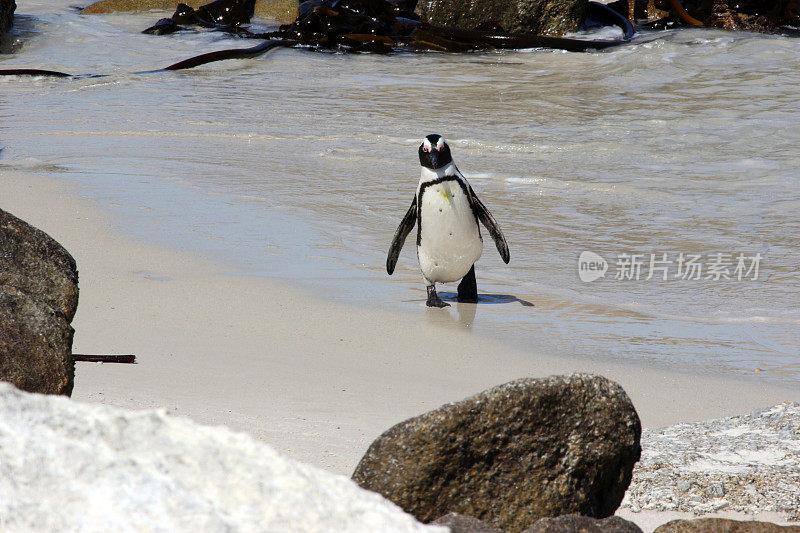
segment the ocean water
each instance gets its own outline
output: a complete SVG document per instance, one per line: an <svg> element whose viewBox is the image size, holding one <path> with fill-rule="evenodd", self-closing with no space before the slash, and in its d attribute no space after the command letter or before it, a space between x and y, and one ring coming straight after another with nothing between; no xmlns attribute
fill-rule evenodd
<svg viewBox="0 0 800 533"><path fill-rule="evenodd" d="M257 59L221 62L182 72L138 74L203 52L254 44L218 33L200 32L158 37L138 33L165 14L81 16L68 1L19 1L14 53L0 55L0 68L40 68L109 76L78 79L0 77L0 170L24 170L74 182L82 194L113 213L121 231L226 262L231 275L270 276L309 286L322 298L397 310L446 326L463 328L564 357L643 362L698 373L727 373L795 385L800 381L800 185L800 39L694 29L637 36L632 44L611 50L578 54L544 50L464 54L348 55L279 49ZM416 150L423 135L439 132L449 140L456 163L498 221L511 247L511 263L504 266L486 232L484 253L476 268L482 301L477 305L455 305L443 311L426 309L412 238L407 242L393 277L385 275L385 257L391 238L413 196L419 174ZM0 206L13 212L13 199L0 198Z"/></svg>

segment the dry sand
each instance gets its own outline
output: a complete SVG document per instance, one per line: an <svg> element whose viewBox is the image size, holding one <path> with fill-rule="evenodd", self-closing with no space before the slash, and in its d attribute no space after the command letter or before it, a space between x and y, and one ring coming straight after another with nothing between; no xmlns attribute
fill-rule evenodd
<svg viewBox="0 0 800 533"><path fill-rule="evenodd" d="M481 337L441 319L441 310L427 310L421 302L417 315L329 303L302 289L269 279L226 275L226 266L201 260L186 251L165 249L133 240L114 228L112 219L88 199L80 197L73 184L5 170L0 181L0 207L49 233L74 255L80 271L80 302L74 324L76 353L136 353L139 365L78 364L73 399L136 408L160 407L206 424L222 424L249 433L294 458L342 474L349 474L371 441L390 426L406 418L516 378L583 371L599 373L619 382L631 397L646 428L744 413L785 400L800 401L800 391L726 377L675 373L639 366L542 356L534 346L524 351ZM634 521L654 525L665 520L664 514L630 515Z"/></svg>

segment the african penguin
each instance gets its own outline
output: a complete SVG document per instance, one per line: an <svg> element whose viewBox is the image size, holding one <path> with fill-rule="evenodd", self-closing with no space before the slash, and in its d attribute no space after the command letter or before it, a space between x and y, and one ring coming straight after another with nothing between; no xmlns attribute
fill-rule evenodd
<svg viewBox="0 0 800 533"><path fill-rule="evenodd" d="M435 283L446 283L461 280L458 286L458 302L478 302L474 264L481 256L483 245L478 222L482 222L493 239L504 262L508 263L510 258L508 246L496 222L454 163L448 145L440 135L433 134L425 137L418 150L421 167L421 176L414 199L395 233L387 258L387 273L392 274L406 238L416 223L417 227L416 245L419 263L427 289L427 307L444 307L449 305L440 299L435 290Z"/></svg>

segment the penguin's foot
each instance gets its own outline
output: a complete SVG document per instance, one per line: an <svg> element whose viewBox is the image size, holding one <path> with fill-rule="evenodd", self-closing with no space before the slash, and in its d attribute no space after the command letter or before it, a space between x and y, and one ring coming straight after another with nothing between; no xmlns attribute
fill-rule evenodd
<svg viewBox="0 0 800 533"><path fill-rule="evenodd" d="M457 288L458 296L458 302L463 303L478 303L478 298L477 285L475 275L474 264L459 284Z"/></svg>
<svg viewBox="0 0 800 533"><path fill-rule="evenodd" d="M437 294L435 289L435 285L431 285L427 287L427 293L428 297L426 303L427 307L434 307L441 308L449 306L449 304L443 301Z"/></svg>

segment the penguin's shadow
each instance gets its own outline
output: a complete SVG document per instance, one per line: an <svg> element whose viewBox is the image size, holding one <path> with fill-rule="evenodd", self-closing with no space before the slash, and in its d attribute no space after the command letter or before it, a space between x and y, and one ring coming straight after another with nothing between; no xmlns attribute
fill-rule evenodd
<svg viewBox="0 0 800 533"><path fill-rule="evenodd" d="M524 300L512 295L502 294L478 294L478 304L506 304L515 302L519 302L523 307L535 307L535 305L528 301ZM458 293L452 292L439 292L438 294L441 299L452 302L457 302Z"/></svg>

